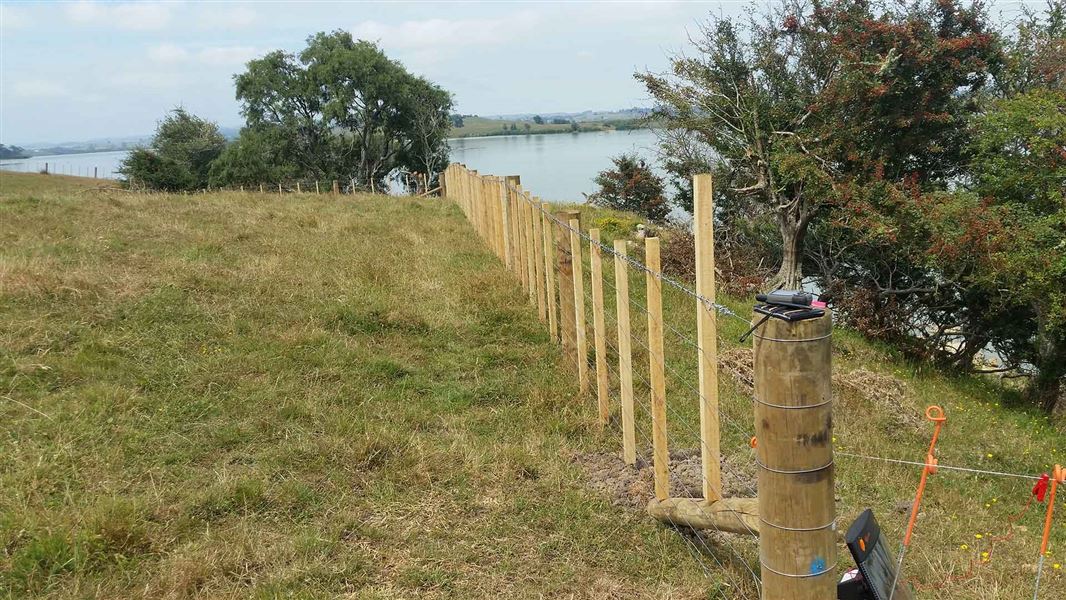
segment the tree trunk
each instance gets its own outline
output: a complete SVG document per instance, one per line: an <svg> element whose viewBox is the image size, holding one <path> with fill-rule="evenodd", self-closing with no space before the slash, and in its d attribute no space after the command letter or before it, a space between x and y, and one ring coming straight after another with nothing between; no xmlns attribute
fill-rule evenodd
<svg viewBox="0 0 1066 600"><path fill-rule="evenodd" d="M771 288L799 289L803 279L802 266L804 252L803 247L807 229L808 219L795 210L783 210L778 213L778 223L782 244L783 253L782 260L778 273L770 281Z"/></svg>
<svg viewBox="0 0 1066 600"><path fill-rule="evenodd" d="M1036 350L1036 358L1034 366L1039 370L1030 385L1030 393L1045 411L1050 412L1054 411L1063 394L1063 381L1066 377L1066 346L1062 342L1061 338L1055 339L1048 329L1048 321L1047 308L1038 304L1034 306L1037 321Z"/></svg>

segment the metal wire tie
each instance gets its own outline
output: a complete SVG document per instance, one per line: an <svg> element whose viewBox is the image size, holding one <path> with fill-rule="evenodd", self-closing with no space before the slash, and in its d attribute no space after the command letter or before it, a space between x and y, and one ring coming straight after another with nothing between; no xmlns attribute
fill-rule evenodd
<svg viewBox="0 0 1066 600"><path fill-rule="evenodd" d="M830 404L833 402L832 398L823 402L817 404L800 406L790 406L773 404L763 401L757 397L753 397L753 401L766 406L779 409L792 410L797 410L817 408Z"/></svg>
<svg viewBox="0 0 1066 600"><path fill-rule="evenodd" d="M760 461L757 455L754 459L758 466L768 471L781 474L801 474L817 472L828 468L834 465L834 460L831 460L826 464L820 467L810 469L798 470L780 470L769 467Z"/></svg>

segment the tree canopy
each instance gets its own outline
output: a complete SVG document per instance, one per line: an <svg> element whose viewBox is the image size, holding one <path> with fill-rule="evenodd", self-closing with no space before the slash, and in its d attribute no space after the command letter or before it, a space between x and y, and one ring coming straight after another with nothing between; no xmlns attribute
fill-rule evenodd
<svg viewBox="0 0 1066 600"><path fill-rule="evenodd" d="M236 94L247 122L239 149L227 153L217 173L220 180L239 181L254 176L245 167L255 163L248 155L271 161L259 169L318 179L354 180L357 186L383 189L388 178L401 171L437 173L447 164L446 136L451 125L450 113L453 103L450 93L423 78L409 73L399 62L389 59L374 43L353 39L348 32L318 33L308 39L306 48L297 54L276 51L249 62L246 71L236 76ZM269 139L274 145L268 149L262 143Z"/></svg>
<svg viewBox="0 0 1066 600"><path fill-rule="evenodd" d="M226 145L226 139L219 131L217 124L191 114L180 107L169 112L158 125L150 146L134 148L119 167L119 172L135 185L157 190L176 191L201 189L209 185L208 177L212 162L221 154Z"/></svg>

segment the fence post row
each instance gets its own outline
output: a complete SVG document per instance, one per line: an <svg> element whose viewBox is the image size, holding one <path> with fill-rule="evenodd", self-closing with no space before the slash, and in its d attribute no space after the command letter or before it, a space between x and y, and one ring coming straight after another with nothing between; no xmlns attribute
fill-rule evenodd
<svg viewBox="0 0 1066 600"><path fill-rule="evenodd" d="M791 323L772 318L753 334L755 391L754 419L757 436L758 498L724 498L721 483L715 292L712 177L698 174L693 180L696 275L697 346L703 495L701 499L670 498L660 240L656 236L644 239L653 467L656 499L647 510L665 522L759 535L763 598L824 600L835 597L835 517L830 392L830 316ZM550 218L550 206L522 191L515 176L495 181L500 187L485 188L489 178L453 163L440 178L487 245L509 266L553 337L577 364L579 389L587 393L588 371L580 211L559 210ZM613 243L619 386L623 460L631 465L637 462L627 239ZM606 425L610 413L602 257L600 230L589 230L598 421Z"/></svg>

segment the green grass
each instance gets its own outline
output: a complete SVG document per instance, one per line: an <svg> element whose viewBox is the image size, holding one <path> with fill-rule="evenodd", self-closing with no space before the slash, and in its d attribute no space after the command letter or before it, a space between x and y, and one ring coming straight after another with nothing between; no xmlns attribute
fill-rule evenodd
<svg viewBox="0 0 1066 600"><path fill-rule="evenodd" d="M709 555L694 559L682 537L643 515L610 506L609 499L590 491L565 455L578 451L620 451L618 429L598 430L593 399L578 397L573 373L509 274L473 234L454 204L432 199L222 193L190 196L128 194L76 178L2 173L0 181L0 593L9 597L260 597L738 597L727 585L748 576L729 556L731 547L756 565L753 541L712 537L707 543L728 566L705 579L699 563L717 564ZM900 379L907 388L900 409L870 401L852 389L837 387L836 444L845 451L921 461L930 428L899 425L899 412L918 414L931 402L945 406L949 419L940 444L941 463L1025 473L1042 472L1066 450L1061 430L990 380L944 376L840 328L834 342L837 373L863 369ZM921 584L963 570L1025 502L1030 482L939 472L930 482L906 572ZM1029 598L1044 506L1034 505L973 579L922 595L926 598ZM918 469L837 457L840 523L871 505L894 541L907 519L892 507L914 495ZM696 448L695 353L669 330L666 338L671 448ZM722 377L724 453L750 469L751 400L739 385ZM1066 504L1061 504L1041 598L1063 596L1066 577L1049 565L1066 563ZM685 337L694 334L695 309L686 297L666 287L665 318ZM722 352L736 348L743 322L720 320ZM646 414L639 410L639 448L648 448ZM643 278L632 274L633 300L643 303ZM586 227L610 213L583 208ZM638 350L634 361L646 378L646 355ZM633 311L634 331L643 336L640 313ZM746 303L724 299L742 315Z"/></svg>
<svg viewBox="0 0 1066 600"><path fill-rule="evenodd" d="M0 596L55 598L88 597L505 597L545 595L702 596L703 576L678 536L587 491L563 455L597 445L595 417L579 399L555 348L509 276L473 235L453 205L436 200L267 194L141 195L95 189L82 179L3 173L0 189Z"/></svg>

